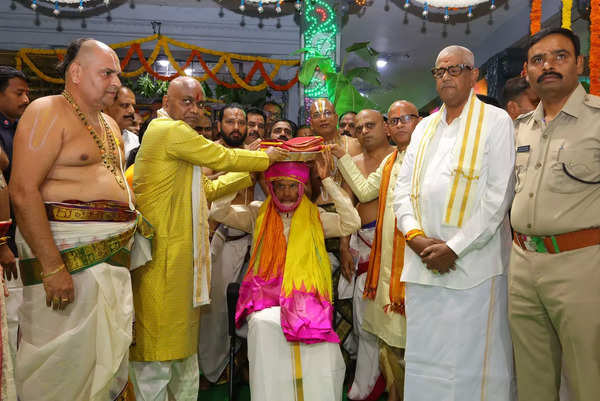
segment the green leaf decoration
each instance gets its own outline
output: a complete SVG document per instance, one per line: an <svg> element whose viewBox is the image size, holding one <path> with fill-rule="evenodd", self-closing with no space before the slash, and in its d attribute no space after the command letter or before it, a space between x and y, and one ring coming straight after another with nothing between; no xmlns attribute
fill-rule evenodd
<svg viewBox="0 0 600 401"><path fill-rule="evenodd" d="M201 82L201 84L204 90L206 97L208 97L212 98L213 97L213 93L211 89L207 83L205 82Z"/></svg>
<svg viewBox="0 0 600 401"><path fill-rule="evenodd" d="M296 55L309 52L312 50L310 48L304 47L306 48L299 49L290 54L292 55Z"/></svg>
<svg viewBox="0 0 600 401"><path fill-rule="evenodd" d="M345 49L346 53L350 53L355 52L361 49L365 49L369 47L370 42L368 41L366 42L357 42L353 44Z"/></svg>
<svg viewBox="0 0 600 401"><path fill-rule="evenodd" d="M303 85L308 86L315 72L317 66L322 62L329 62L330 59L326 57L314 57L305 61L302 66L299 75L299 80Z"/></svg>
<svg viewBox="0 0 600 401"><path fill-rule="evenodd" d="M351 81L356 78L358 78L375 86L379 86L381 85L379 72L369 67L357 67L347 72L346 76L350 82Z"/></svg>

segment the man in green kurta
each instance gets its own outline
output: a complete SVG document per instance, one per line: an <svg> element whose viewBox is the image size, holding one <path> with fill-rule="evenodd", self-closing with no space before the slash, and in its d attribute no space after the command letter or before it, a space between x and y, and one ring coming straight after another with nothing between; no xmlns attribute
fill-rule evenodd
<svg viewBox="0 0 600 401"><path fill-rule="evenodd" d="M274 161L282 159L286 153L273 147L265 152L225 148L204 138L191 127L200 114L204 95L201 85L193 78L181 77L172 81L157 118L148 127L135 162L133 185L139 209L155 228L151 263L133 272L132 281L136 316L134 327L134 343L131 348L130 373L138 401L166 401L169 395L176 400L196 400L198 392L198 364L197 359L199 306L210 302L208 291L210 287L210 253L208 237L207 202L254 184L248 173L228 173L212 181L201 175L201 166L223 171L263 171Z"/></svg>

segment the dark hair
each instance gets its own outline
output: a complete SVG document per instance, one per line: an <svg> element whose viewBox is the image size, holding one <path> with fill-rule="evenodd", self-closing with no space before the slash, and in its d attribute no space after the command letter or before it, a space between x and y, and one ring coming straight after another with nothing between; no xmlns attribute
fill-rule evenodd
<svg viewBox="0 0 600 401"><path fill-rule="evenodd" d="M502 107L500 103L496 98L489 96L478 94L476 95L478 99L487 104L495 106L500 108Z"/></svg>
<svg viewBox="0 0 600 401"><path fill-rule="evenodd" d="M292 132L292 136L295 137L297 133L298 127L297 129L297 124L290 120L286 119L279 119L275 121L271 127L271 131L268 133L270 138L274 126L279 122L285 122L289 124L291 128Z"/></svg>
<svg viewBox="0 0 600 401"><path fill-rule="evenodd" d="M24 73L21 71L9 66L0 65L0 92L4 92L8 86L9 82L12 78L18 78L22 79L27 82L27 79Z"/></svg>
<svg viewBox="0 0 600 401"><path fill-rule="evenodd" d="M575 57L578 57L580 53L580 40L578 36L572 31L568 29L564 28L558 28L546 28L541 30L537 33L529 38L529 42L527 48L527 54L532 46L539 42L544 38L550 35L557 34L561 35L570 39L574 47L575 53Z"/></svg>
<svg viewBox="0 0 600 401"><path fill-rule="evenodd" d="M87 41L95 39L89 38L80 38L75 40L74 40L69 44L65 54L63 60L58 63L56 67L56 71L62 78L66 78L66 73L70 65L79 53L82 44Z"/></svg>
<svg viewBox="0 0 600 401"><path fill-rule="evenodd" d="M135 92L131 89L130 88L125 86L121 86L116 92L114 98L115 102L117 100L120 94L122 89L126 89L135 95Z"/></svg>
<svg viewBox="0 0 600 401"><path fill-rule="evenodd" d="M351 113L352 115L353 113L356 117L357 113L355 111L349 110L351 111L347 111L340 115L338 120L338 124L339 124L344 116Z"/></svg>
<svg viewBox="0 0 600 401"><path fill-rule="evenodd" d="M283 116L283 107L279 104L273 101L268 101L264 103L263 108L264 110L264 106L269 105L274 105L279 108L279 109Z"/></svg>
<svg viewBox="0 0 600 401"><path fill-rule="evenodd" d="M508 102L514 100L531 87L524 77L517 76L519 77L514 77L507 80L504 86L502 93L502 97L505 108Z"/></svg>
<svg viewBox="0 0 600 401"><path fill-rule="evenodd" d="M262 117L265 122L266 122L266 115L262 110L255 107L251 107L246 110L246 116L249 116L250 114L259 115Z"/></svg>
<svg viewBox="0 0 600 401"><path fill-rule="evenodd" d="M241 105L237 103L231 103L226 105L224 105L226 106L219 111L218 119L222 124L224 113L227 109L239 109L245 112L246 114L244 107Z"/></svg>

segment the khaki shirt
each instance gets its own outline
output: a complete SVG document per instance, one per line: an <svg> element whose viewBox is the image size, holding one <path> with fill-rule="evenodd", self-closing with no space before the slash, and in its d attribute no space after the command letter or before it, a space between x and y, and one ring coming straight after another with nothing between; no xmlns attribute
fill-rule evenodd
<svg viewBox="0 0 600 401"><path fill-rule="evenodd" d="M535 110L518 118L517 132L516 175L516 193L512 207L511 218L513 227L517 232L530 235L555 235L600 226L600 144L600 97L589 95L580 84L572 94L557 116L547 124L544 120L542 101Z"/></svg>

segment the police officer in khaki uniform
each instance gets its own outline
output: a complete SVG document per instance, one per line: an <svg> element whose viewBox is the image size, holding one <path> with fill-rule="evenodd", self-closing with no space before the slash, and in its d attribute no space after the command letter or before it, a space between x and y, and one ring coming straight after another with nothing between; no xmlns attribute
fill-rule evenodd
<svg viewBox="0 0 600 401"><path fill-rule="evenodd" d="M557 28L541 31L530 39L526 64L527 80L542 100L535 110L517 118L516 193L512 209L512 224L515 232L511 258L509 282L509 315L514 346L519 399L527 401L558 401L562 357L565 362L571 394L576 401L598 401L600 395L600 98L587 94L577 79L584 69L578 37L569 30Z"/></svg>

